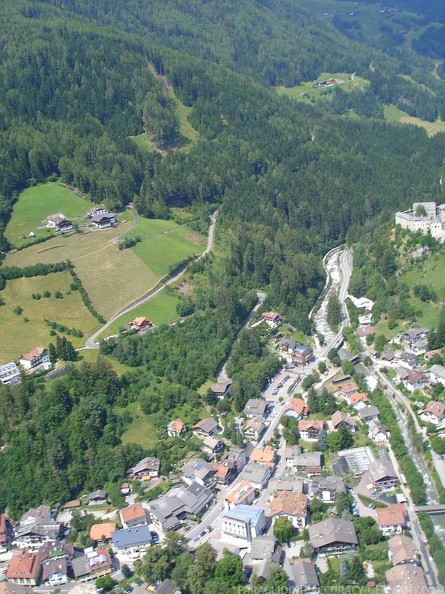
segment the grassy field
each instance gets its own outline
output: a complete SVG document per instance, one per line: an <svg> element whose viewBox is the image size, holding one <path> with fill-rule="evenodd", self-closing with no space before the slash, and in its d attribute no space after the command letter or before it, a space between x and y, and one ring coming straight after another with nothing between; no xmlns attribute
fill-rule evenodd
<svg viewBox="0 0 445 594"><path fill-rule="evenodd" d="M401 277L401 280L412 289L415 285L424 284L432 288L436 291L438 298L438 303L445 302L445 254L444 252L431 256L426 262L414 266ZM425 303L411 295L410 302L414 307L422 312L419 322L427 327L437 327L440 315L440 305L433 303Z"/></svg>
<svg viewBox="0 0 445 594"><path fill-rule="evenodd" d="M198 133L192 126L189 120L189 116L192 110L192 108L184 105L177 97L173 91L169 89L169 95L174 102L176 107L175 111L179 121L179 134L190 141L190 144L186 145L185 150L189 146L197 141L198 137Z"/></svg>
<svg viewBox="0 0 445 594"><path fill-rule="evenodd" d="M132 443L138 444L145 449L148 449L156 445L157 441L155 430L148 416L142 412L138 403L131 403L125 410L130 413L133 419L132 423L122 435L121 440L123 444Z"/></svg>
<svg viewBox="0 0 445 594"><path fill-rule="evenodd" d="M313 87L314 83L326 81L332 78L336 80L338 85L344 90L351 90L356 88L363 89L368 82L364 79L357 76L344 73L336 73L332 74L328 73L322 73L316 80L304 83L298 86L286 88L284 87L277 87L276 89L279 94L284 95L294 99L305 101L309 101L312 99L316 99L333 91L336 85L323 88L324 87L315 88Z"/></svg>
<svg viewBox="0 0 445 594"><path fill-rule="evenodd" d="M429 136L432 136L440 132L445 132L445 122L439 119L434 122L429 122L409 115L405 112L393 105L385 105L384 111L385 119L389 122L393 122L415 125L425 128Z"/></svg>
<svg viewBox="0 0 445 594"><path fill-rule="evenodd" d="M144 262L153 273L163 276L168 272L169 267L184 260L190 256L202 253L205 247L205 238L193 232L185 225L179 226L173 221L152 220L139 217L139 223L135 230L129 233L128 237L140 236L144 239L131 249Z"/></svg>
<svg viewBox="0 0 445 594"><path fill-rule="evenodd" d="M170 323L178 318L176 310L176 306L178 302L178 298L174 295L166 294L165 291L151 300L121 317L112 324L103 334L100 338L117 334L121 328L124 328L126 323L139 316L144 316L151 320L157 326Z"/></svg>
<svg viewBox="0 0 445 594"><path fill-rule="evenodd" d="M25 245L33 240L27 237L31 231L35 233L36 237L41 237L52 234L51 230L43 229L39 230L38 227L47 216L61 212L69 218L74 218L78 217L87 211L92 204L67 188L57 183L47 183L24 190L21 194L14 207L11 219L7 227L5 235L12 245L17 246Z"/></svg>
<svg viewBox="0 0 445 594"><path fill-rule="evenodd" d="M0 309L0 326L1 330L0 353L0 364L13 359L39 345L45 346L55 338L49 335L50 329L44 322L45 318L52 321L57 321L69 327L80 329L86 337L95 331L99 326L98 322L93 318L84 305L78 292L74 291L70 295L66 295L72 280L68 272L60 272L41 277L24 278L8 281L5 289L1 292L1 296L5 303ZM72 336L66 336L76 348L83 346L86 338L76 338ZM31 294L36 293L42 294L47 290L51 292L51 298L32 299ZM21 315L14 314L13 309L18 305L24 310ZM56 299L53 294L59 290L63 295L63 299Z"/></svg>
<svg viewBox="0 0 445 594"><path fill-rule="evenodd" d="M91 363L95 363L99 357L105 360L111 364L114 370L119 376L128 371L134 370L135 368L123 364L118 361L114 358L101 354L96 350L83 350L78 352L78 360L75 365L79 365L83 362Z"/></svg>
<svg viewBox="0 0 445 594"><path fill-rule="evenodd" d="M131 212L127 211L119 216L119 223L116 227L98 232L83 230L69 236L57 236L42 244L38 244L17 252L9 253L5 261L6 266L25 266L40 263L50 263L66 260L71 261L97 311L107 319L149 291L160 279L168 273L170 267L193 255L201 253L204 249L205 239L193 232L186 225L180 226L173 221L151 220L139 217L138 225L133 232L128 233L129 238L140 234L144 240L131 249L118 250L116 239L130 227Z"/></svg>

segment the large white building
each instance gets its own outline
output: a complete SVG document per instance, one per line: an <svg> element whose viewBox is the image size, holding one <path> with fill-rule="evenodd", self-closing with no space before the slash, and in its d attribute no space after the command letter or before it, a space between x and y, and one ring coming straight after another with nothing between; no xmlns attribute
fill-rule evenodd
<svg viewBox="0 0 445 594"><path fill-rule="evenodd" d="M225 513L221 518L221 526L222 540L235 543L242 547L246 547L251 543L254 538L264 533L266 525L264 509L259 507L241 504L234 507Z"/></svg>
<svg viewBox="0 0 445 594"><path fill-rule="evenodd" d="M0 366L0 383L4 385L18 383L21 378L21 374L15 362L10 362Z"/></svg>
<svg viewBox="0 0 445 594"><path fill-rule="evenodd" d="M397 212L395 216L395 222L405 229L415 232L420 232L424 234L431 233L431 236L440 242L445 242L445 204L437 206L435 202L421 202L414 203L412 208L403 212ZM424 216L419 216L420 211L425 212Z"/></svg>

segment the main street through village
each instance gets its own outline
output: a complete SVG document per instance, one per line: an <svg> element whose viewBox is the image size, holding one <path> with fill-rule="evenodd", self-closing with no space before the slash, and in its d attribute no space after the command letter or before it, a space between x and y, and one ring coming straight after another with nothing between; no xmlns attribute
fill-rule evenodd
<svg viewBox="0 0 445 594"><path fill-rule="evenodd" d="M322 347L318 343L314 351L314 359L303 370L283 369L261 395L268 401L274 404L269 426L256 446L263 446L271 439L280 424L283 413L289 402L293 399L295 394L301 391L304 378L317 366L320 359L325 358L330 349L340 347L343 341L342 328L349 323L345 306L343 314L342 327L336 334L331 332L326 321L327 304L331 291L336 291L342 304L346 298L350 278L352 271L352 251L345 248L336 248L325 256L323 263L328 277L324 293L321 298L321 304L314 317L315 328L326 337L326 342ZM211 540L213 545L217 547L219 539L219 520L224 511L224 497L228 490L241 481L238 479L235 483L220 490L215 504L203 517L201 522L187 533L190 547L194 548L206 541ZM282 438L279 450L279 460L274 476L279 476L284 472L285 462L283 454L285 443ZM256 504L265 507L272 491L265 488Z"/></svg>

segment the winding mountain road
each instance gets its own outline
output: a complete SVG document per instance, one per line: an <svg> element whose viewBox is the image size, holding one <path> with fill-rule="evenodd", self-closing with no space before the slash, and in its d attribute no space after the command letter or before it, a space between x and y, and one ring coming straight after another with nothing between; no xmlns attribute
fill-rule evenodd
<svg viewBox="0 0 445 594"><path fill-rule="evenodd" d="M111 318L91 336L86 341L84 349L99 349L98 337L117 320L124 315L152 299L163 291L167 286L172 284L178 280L185 272L191 264L200 260L208 254L212 250L214 243L214 232L218 214L218 209L211 215L206 248L202 253L194 258L188 265L181 269L165 281L159 283L143 296L119 312Z"/></svg>

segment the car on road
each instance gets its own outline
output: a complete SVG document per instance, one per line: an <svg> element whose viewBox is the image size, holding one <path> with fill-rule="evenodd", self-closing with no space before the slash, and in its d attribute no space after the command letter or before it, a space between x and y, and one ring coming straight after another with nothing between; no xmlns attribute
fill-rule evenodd
<svg viewBox="0 0 445 594"><path fill-rule="evenodd" d="M279 391L276 387L272 392L272 395L277 395Z"/></svg>
<svg viewBox="0 0 445 594"><path fill-rule="evenodd" d="M377 506L373 503L370 503L368 506L368 508L373 509L377 508L375 507Z"/></svg>
<svg viewBox="0 0 445 594"><path fill-rule="evenodd" d="M159 542L159 535L155 532L150 532L153 544L158 544Z"/></svg>

